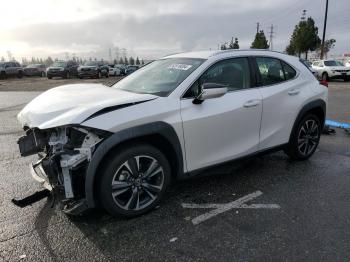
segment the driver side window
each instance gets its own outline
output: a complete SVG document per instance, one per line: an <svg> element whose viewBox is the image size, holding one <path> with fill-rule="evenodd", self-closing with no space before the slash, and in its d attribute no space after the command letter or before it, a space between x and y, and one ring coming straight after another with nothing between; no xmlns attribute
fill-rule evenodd
<svg viewBox="0 0 350 262"><path fill-rule="evenodd" d="M251 87L250 78L249 62L247 58L232 58L234 59L229 59L218 62L209 68L187 91L184 96L184 98L196 97L200 94L201 90L201 85L205 83L214 83L224 85L228 87L228 91L234 91L244 89Z"/></svg>

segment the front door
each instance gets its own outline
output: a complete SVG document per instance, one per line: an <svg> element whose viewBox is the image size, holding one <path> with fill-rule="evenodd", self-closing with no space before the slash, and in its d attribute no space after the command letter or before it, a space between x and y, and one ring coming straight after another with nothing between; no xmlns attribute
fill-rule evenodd
<svg viewBox="0 0 350 262"><path fill-rule="evenodd" d="M251 78L249 62L247 58L233 58L218 62L209 68L192 86L186 93L181 101L181 113L183 125L187 165L187 170L190 171L219 163L252 153L258 150L259 140L259 133L262 110L262 99L258 88L251 88L253 85ZM200 86L204 83L215 83L227 85L229 91L223 96L218 98L208 99L200 104L192 104L193 99L200 91Z"/></svg>

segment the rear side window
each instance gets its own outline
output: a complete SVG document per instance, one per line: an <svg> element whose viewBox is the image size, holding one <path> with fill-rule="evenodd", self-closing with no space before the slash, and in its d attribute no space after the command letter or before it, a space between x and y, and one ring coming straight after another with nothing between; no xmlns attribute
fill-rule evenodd
<svg viewBox="0 0 350 262"><path fill-rule="evenodd" d="M264 86L269 85L277 84L281 82L285 81L285 78L282 66L280 60L274 58L264 57L257 57L256 60L262 83Z"/></svg>
<svg viewBox="0 0 350 262"><path fill-rule="evenodd" d="M282 65L284 70L285 79L288 80L292 79L296 76L296 72L291 66L286 63L282 61Z"/></svg>

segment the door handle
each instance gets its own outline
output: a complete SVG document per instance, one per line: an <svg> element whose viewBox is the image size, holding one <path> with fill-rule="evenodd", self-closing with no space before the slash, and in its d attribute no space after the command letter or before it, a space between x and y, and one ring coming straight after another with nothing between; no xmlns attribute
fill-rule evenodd
<svg viewBox="0 0 350 262"><path fill-rule="evenodd" d="M300 90L298 89L293 89L289 91L288 90L288 94L292 96L295 95L299 94L300 92Z"/></svg>
<svg viewBox="0 0 350 262"><path fill-rule="evenodd" d="M259 105L260 101L261 100L250 100L246 102L246 104L245 102L243 106L246 108L254 107L258 105Z"/></svg>

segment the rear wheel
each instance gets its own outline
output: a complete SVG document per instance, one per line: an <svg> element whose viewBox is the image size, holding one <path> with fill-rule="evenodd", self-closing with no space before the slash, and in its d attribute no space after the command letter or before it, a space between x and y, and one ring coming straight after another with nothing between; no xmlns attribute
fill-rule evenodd
<svg viewBox="0 0 350 262"><path fill-rule="evenodd" d="M5 72L1 72L0 75L0 79L6 79L6 73Z"/></svg>
<svg viewBox="0 0 350 262"><path fill-rule="evenodd" d="M17 76L17 78L22 78L23 76L23 72L22 71L18 71Z"/></svg>
<svg viewBox="0 0 350 262"><path fill-rule="evenodd" d="M285 150L286 154L293 159L299 160L303 160L307 159L312 156L316 149L319 143L321 132L321 126L320 119L316 115L312 114L307 114L299 123L297 127L293 132L291 138L287 147Z"/></svg>
<svg viewBox="0 0 350 262"><path fill-rule="evenodd" d="M160 201L170 181L171 175L170 166L165 156L155 147L145 144L135 145L119 151L110 159L99 184L99 195L102 206L111 214L115 216L122 215L120 216L131 217L141 215L153 209Z"/></svg>
<svg viewBox="0 0 350 262"><path fill-rule="evenodd" d="M70 74L69 71L67 71L64 77L65 79L69 79L70 78Z"/></svg>

